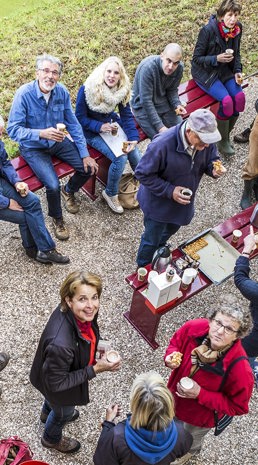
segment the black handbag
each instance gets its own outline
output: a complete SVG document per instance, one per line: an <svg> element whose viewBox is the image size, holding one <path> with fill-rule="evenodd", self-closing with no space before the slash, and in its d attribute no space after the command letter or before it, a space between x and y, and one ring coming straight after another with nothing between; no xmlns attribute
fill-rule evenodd
<svg viewBox="0 0 258 465"><path fill-rule="evenodd" d="M217 436L221 434L225 429L232 421L234 417L226 414L224 414L219 420L218 416L218 412L216 411L214 412L215 422L215 428L214 435ZM220 392L224 386L230 371L233 366L239 361L244 359L248 360L249 359L245 356L241 356L231 362L226 371L224 374L221 384L219 388Z"/></svg>

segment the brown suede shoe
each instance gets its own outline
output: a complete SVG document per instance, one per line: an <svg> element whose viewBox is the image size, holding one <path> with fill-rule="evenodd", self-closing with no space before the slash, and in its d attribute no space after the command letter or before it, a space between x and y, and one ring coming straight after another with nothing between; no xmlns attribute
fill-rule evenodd
<svg viewBox="0 0 258 465"><path fill-rule="evenodd" d="M68 240L69 238L69 232L63 220L63 218L59 219L54 218L53 217L52 222L54 229L54 233L56 237L60 240Z"/></svg>
<svg viewBox="0 0 258 465"><path fill-rule="evenodd" d="M42 445L47 448L54 449L63 453L72 453L76 452L80 449L81 445L80 442L72 438L67 437L63 436L59 442L54 444L47 441L42 437L41 440Z"/></svg>
<svg viewBox="0 0 258 465"><path fill-rule="evenodd" d="M75 197L74 193L67 193L65 190L65 186L62 186L61 189L61 196L64 202L65 207L68 212L74 214L78 213L79 209L79 205Z"/></svg>

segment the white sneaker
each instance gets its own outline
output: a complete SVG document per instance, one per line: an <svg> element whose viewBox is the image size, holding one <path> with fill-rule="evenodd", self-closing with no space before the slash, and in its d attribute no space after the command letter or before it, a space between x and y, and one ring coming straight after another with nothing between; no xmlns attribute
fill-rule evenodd
<svg viewBox="0 0 258 465"><path fill-rule="evenodd" d="M108 205L115 213L121 214L125 211L124 210L120 203L118 199L118 195L113 196L109 196L107 195L105 190L103 190L102 193L103 198L104 198Z"/></svg>

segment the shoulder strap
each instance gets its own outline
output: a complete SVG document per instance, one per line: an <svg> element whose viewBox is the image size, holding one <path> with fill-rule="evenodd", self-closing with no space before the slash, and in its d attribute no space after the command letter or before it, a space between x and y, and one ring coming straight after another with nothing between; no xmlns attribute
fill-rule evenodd
<svg viewBox="0 0 258 465"><path fill-rule="evenodd" d="M230 363L223 377L221 384L219 388L219 391L221 391L225 384L228 377L230 371L236 363L240 361L240 360L244 360L244 359L248 361L249 360L248 357L244 356L241 356L237 358Z"/></svg>

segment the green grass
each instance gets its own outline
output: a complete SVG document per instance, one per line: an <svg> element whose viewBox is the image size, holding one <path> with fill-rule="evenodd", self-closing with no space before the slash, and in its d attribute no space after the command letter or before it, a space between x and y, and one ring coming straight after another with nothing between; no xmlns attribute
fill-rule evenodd
<svg viewBox="0 0 258 465"><path fill-rule="evenodd" d="M69 0L35 1L9 0L0 0L1 16L7 7L17 4L22 5L7 17L2 17L0 25L1 66L0 81L0 111L7 118L15 90L22 84L35 78L35 57L44 52L56 55L64 61L65 66L62 80L69 90L74 103L79 87L95 66L110 55L117 54L122 58L129 74L133 78L136 67L143 57L160 52L168 42L178 42L182 47L184 52L185 72L183 80L190 78L190 61L199 28L206 22L211 12L215 11L213 1L167 0ZM249 73L257 68L257 21L258 1L245 0L241 17L244 28L242 40L242 60L245 72ZM14 154L16 150L11 147L10 151Z"/></svg>

